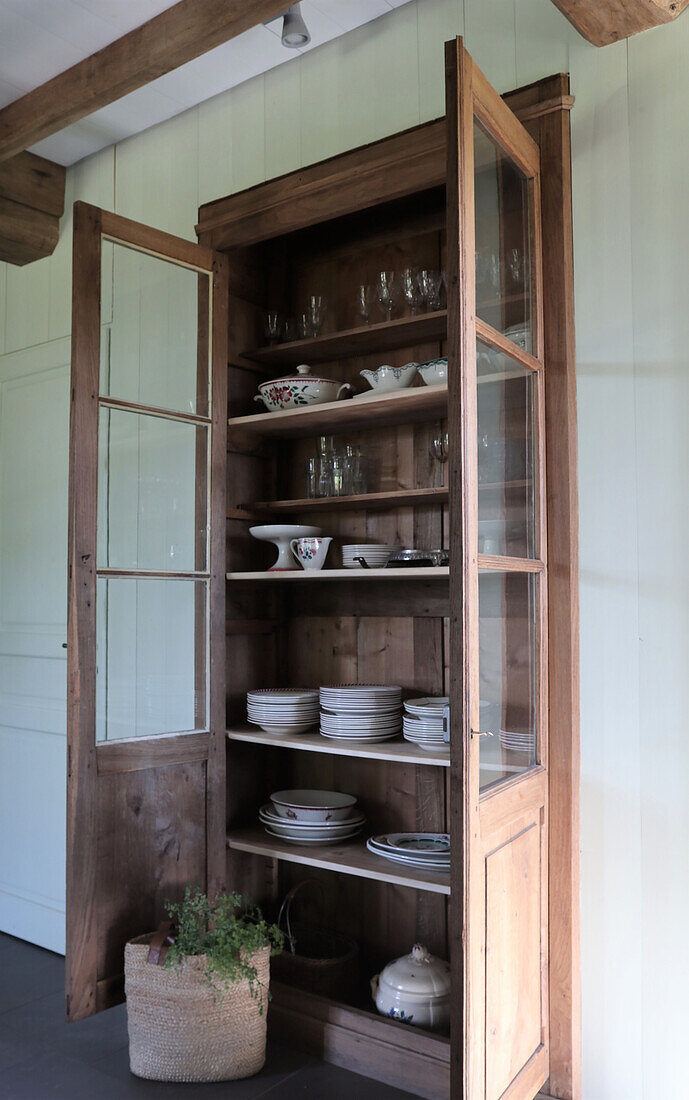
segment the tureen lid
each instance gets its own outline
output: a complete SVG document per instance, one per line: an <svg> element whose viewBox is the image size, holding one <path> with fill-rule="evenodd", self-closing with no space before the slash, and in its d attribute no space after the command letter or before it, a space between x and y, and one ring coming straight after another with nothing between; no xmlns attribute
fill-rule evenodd
<svg viewBox="0 0 689 1100"><path fill-rule="evenodd" d="M444 997L450 993L450 968L448 962L430 954L424 945L416 943L412 949L411 953L390 962L380 974L379 983L397 991L433 997Z"/></svg>
<svg viewBox="0 0 689 1100"><path fill-rule="evenodd" d="M311 367L307 364L301 364L296 367L296 372L290 375L284 376L264 382L259 385L259 390L279 383L297 383L302 382L329 383L335 385L341 384L334 379L313 376L311 373Z"/></svg>

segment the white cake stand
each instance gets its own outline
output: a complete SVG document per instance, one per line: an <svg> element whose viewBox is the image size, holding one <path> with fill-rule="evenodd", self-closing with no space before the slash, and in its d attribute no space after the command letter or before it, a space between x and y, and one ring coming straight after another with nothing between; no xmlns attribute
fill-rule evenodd
<svg viewBox="0 0 689 1100"><path fill-rule="evenodd" d="M290 541L297 538L316 537L321 535L322 529L314 526L302 525L275 524L249 527L250 534L256 539L274 543L278 550L278 558L268 571L293 571L299 568L290 548Z"/></svg>

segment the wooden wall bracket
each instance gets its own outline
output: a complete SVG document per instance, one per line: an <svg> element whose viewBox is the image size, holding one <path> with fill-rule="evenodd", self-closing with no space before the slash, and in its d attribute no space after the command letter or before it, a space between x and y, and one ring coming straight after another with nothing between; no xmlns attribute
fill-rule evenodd
<svg viewBox="0 0 689 1100"><path fill-rule="evenodd" d="M0 164L0 260L20 266L51 255L55 248L59 237L59 222L64 209L65 181L65 167L28 152L24 152Z"/></svg>
<svg viewBox="0 0 689 1100"><path fill-rule="evenodd" d="M604 46L672 21L684 11L689 0L553 0L554 4L573 25L583 37L596 46Z"/></svg>

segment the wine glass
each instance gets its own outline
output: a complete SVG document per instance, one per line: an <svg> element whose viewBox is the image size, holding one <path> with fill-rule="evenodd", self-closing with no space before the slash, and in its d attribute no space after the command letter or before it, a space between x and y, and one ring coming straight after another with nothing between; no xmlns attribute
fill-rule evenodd
<svg viewBox="0 0 689 1100"><path fill-rule="evenodd" d="M378 301L382 309L386 314L386 318L389 322L392 316L392 311L396 303L398 295L398 287L394 271L383 271L378 274L376 282L376 288Z"/></svg>
<svg viewBox="0 0 689 1100"><path fill-rule="evenodd" d="M310 295L308 305L308 314L310 319L312 335L316 337L320 335L324 320L327 305L327 301L325 297L320 295Z"/></svg>
<svg viewBox="0 0 689 1100"><path fill-rule="evenodd" d="M432 312L438 310L440 306L441 272L437 270L423 269L418 272L417 282L420 295L428 310Z"/></svg>
<svg viewBox="0 0 689 1100"><path fill-rule="evenodd" d="M264 331L265 337L270 344L275 343L279 341L282 329L282 319L279 313L272 311L267 311L264 316Z"/></svg>
<svg viewBox="0 0 689 1100"><path fill-rule="evenodd" d="M410 308L412 316L418 312L421 299L418 283L418 273L415 269L407 268L401 273L400 282L402 296L405 302Z"/></svg>
<svg viewBox="0 0 689 1100"><path fill-rule="evenodd" d="M358 311L366 325L370 324L370 315L371 309L374 299L374 287L370 285L360 284L357 290L357 301Z"/></svg>

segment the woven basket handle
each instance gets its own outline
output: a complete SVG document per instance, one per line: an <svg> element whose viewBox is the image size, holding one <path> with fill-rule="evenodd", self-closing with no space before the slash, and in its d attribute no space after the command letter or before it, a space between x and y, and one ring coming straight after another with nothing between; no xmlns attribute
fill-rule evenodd
<svg viewBox="0 0 689 1100"><path fill-rule="evenodd" d="M283 901L279 914L277 924L280 929L283 916L285 917L285 931L289 947L292 954L296 954L296 942L292 932L290 918L292 901L303 886L314 885L319 889L321 896L321 906L323 903L323 885L318 879L310 878L299 882L288 892Z"/></svg>
<svg viewBox="0 0 689 1100"><path fill-rule="evenodd" d="M147 963L155 965L163 965L170 946L175 942L172 933L172 921L165 921L160 924L158 929L150 942Z"/></svg>

